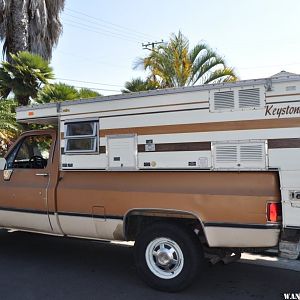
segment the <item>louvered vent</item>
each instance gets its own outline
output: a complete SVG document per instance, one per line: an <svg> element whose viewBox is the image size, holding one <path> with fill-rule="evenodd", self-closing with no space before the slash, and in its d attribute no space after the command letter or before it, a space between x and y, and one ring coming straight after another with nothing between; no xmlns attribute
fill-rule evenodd
<svg viewBox="0 0 300 300"><path fill-rule="evenodd" d="M216 147L216 162L219 163L237 163L238 157L238 150L237 146L233 145L219 145L217 146Z"/></svg>
<svg viewBox="0 0 300 300"><path fill-rule="evenodd" d="M258 107L260 107L260 92L259 88L255 88L251 89L246 89L240 90L238 91L239 103L239 108Z"/></svg>
<svg viewBox="0 0 300 300"><path fill-rule="evenodd" d="M240 161L243 162L258 162L264 160L264 146L259 144L255 144L257 145L241 145L240 148Z"/></svg>
<svg viewBox="0 0 300 300"><path fill-rule="evenodd" d="M226 91L222 92L215 92L214 95L214 110L230 109L234 109L235 105L234 104L234 92L232 91Z"/></svg>
<svg viewBox="0 0 300 300"><path fill-rule="evenodd" d="M245 143L241 142L233 143L215 143L213 146L213 154L214 168L218 169L266 169L266 150L264 142L250 142Z"/></svg>

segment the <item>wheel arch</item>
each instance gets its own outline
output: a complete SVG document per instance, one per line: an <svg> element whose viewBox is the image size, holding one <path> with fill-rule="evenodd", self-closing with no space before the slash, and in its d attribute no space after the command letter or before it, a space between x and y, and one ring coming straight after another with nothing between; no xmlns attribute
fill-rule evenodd
<svg viewBox="0 0 300 300"><path fill-rule="evenodd" d="M126 212L123 219L123 233L125 240L132 240L147 224L152 223L156 221L168 221L188 223L193 223L198 226L194 228L199 230L199 236L204 236L206 244L208 240L206 234L204 225L200 217L193 212L189 211L159 208L133 208Z"/></svg>

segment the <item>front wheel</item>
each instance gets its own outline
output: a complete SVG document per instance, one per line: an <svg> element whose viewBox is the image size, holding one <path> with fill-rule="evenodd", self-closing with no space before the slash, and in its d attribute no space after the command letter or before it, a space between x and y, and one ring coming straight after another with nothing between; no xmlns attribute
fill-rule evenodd
<svg viewBox="0 0 300 300"><path fill-rule="evenodd" d="M135 260L138 271L145 282L152 287L159 290L170 292L180 291L190 285L197 276L198 272L203 266L203 254L200 242L197 237L192 231L185 227L175 223L158 222L148 226L138 237L135 243Z"/></svg>

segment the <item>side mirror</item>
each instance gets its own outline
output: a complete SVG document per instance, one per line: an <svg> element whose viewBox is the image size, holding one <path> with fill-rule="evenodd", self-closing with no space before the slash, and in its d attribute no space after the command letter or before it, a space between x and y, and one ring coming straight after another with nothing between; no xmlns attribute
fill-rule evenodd
<svg viewBox="0 0 300 300"><path fill-rule="evenodd" d="M5 169L6 165L6 159L4 158L0 158L0 171L6 170Z"/></svg>

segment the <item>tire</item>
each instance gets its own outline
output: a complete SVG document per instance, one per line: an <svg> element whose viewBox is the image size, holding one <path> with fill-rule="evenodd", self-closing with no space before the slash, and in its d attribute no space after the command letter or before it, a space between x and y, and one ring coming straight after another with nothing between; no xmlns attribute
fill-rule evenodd
<svg viewBox="0 0 300 300"><path fill-rule="evenodd" d="M196 278L199 272L204 266L204 260L202 248L200 242L195 234L185 226L174 223L166 222L160 222L150 225L140 233L135 242L135 262L138 272L143 280L150 286L158 290L169 292L177 292L182 290L189 286Z"/></svg>

